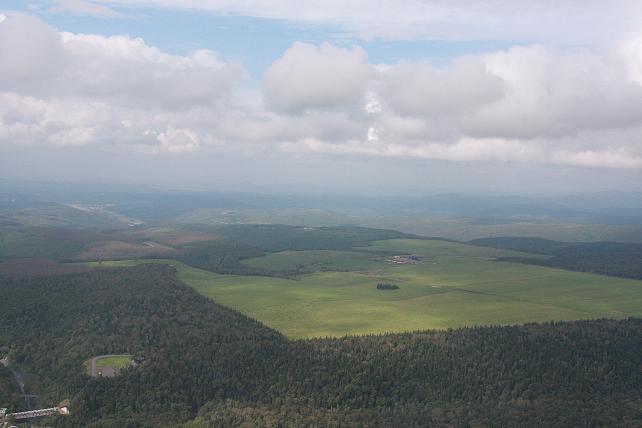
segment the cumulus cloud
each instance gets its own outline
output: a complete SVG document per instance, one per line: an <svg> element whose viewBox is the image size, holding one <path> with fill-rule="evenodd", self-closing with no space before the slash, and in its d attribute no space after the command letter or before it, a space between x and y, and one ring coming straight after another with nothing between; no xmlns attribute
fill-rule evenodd
<svg viewBox="0 0 642 428"><path fill-rule="evenodd" d="M160 150L174 153L192 152L198 149L200 145L200 138L195 132L189 129L177 129L169 126L166 131L159 134L157 138L160 143Z"/></svg>
<svg viewBox="0 0 642 428"><path fill-rule="evenodd" d="M126 36L106 36L87 34L60 33L35 17L18 13L9 15L0 25L0 89L44 97L77 96L120 102L129 106L137 104L167 108L189 105L215 104L239 86L249 76L241 63L221 61L213 51L202 49L193 51L184 56L167 54L137 38Z"/></svg>
<svg viewBox="0 0 642 428"><path fill-rule="evenodd" d="M324 43L319 46L296 42L292 47L286 50L282 57L276 60L267 71L263 84L263 90L267 105L272 109L288 112L300 112L307 109L333 109L360 104L372 69L366 61L367 55L363 49L356 47L349 49L337 47Z"/></svg>
<svg viewBox="0 0 642 428"><path fill-rule="evenodd" d="M43 142L58 146L94 144L103 140L101 136L107 132L111 132L112 116L111 108L107 105L95 102L86 101L56 100L44 100L28 96L24 96L13 93L0 94L0 104L2 112L0 116L0 143L25 144L35 144Z"/></svg>
<svg viewBox="0 0 642 428"><path fill-rule="evenodd" d="M10 13L6 15L1 15L5 18L0 20L0 89L9 90L27 90L32 87L43 87L43 81L57 77L64 67L64 53L59 33L35 17L18 13Z"/></svg>
<svg viewBox="0 0 642 428"><path fill-rule="evenodd" d="M197 50L186 56L179 56L167 54L154 47L147 45L142 39L125 36L104 36L62 33L62 41L67 59L67 68L59 89L82 94L89 97L113 100L126 105L140 105L150 107L177 108L194 105L213 104L224 98L246 78L247 73L241 64L233 62L229 63L220 61L213 51L205 50Z"/></svg>
<svg viewBox="0 0 642 428"><path fill-rule="evenodd" d="M220 61L214 52L202 49L194 51L185 56L170 55L146 44L142 39L125 36L112 36L60 33L34 17L21 14L11 14L0 26L0 88L41 97L72 96L81 96L116 102L129 106L133 105L158 106L165 108L183 108L187 105L204 104L214 104L224 98L247 78L247 73L241 63Z"/></svg>
<svg viewBox="0 0 642 428"><path fill-rule="evenodd" d="M618 46L618 53L619 55L626 65L628 76L629 78L640 85L642 85L642 33L640 32L623 37Z"/></svg>
<svg viewBox="0 0 642 428"><path fill-rule="evenodd" d="M483 57L470 57L457 58L451 67L445 70L436 68L426 61L414 62L402 62L386 70L382 75L381 94L395 111L408 116L423 115L439 116L448 115L466 110L470 111L502 98L504 94L504 80L488 70Z"/></svg>
<svg viewBox="0 0 642 428"><path fill-rule="evenodd" d="M630 70L638 59L629 39L628 58L607 53L599 54L585 50L560 50L537 45L516 47L492 53L458 58L450 66L437 68L425 61L372 66L367 84L359 86L361 92L368 87L362 112L354 112L346 102L333 107L344 112L360 131L343 134L343 138L328 138L321 129L314 133L300 125L310 119L310 114L306 114L291 126L300 131L299 136L280 145L281 149L290 152L301 152L436 159L454 161L490 161L535 162L587 167L640 168L642 160L642 87ZM302 98L297 106L300 111L314 105L306 105L306 98ZM282 85L286 86L291 79L284 79Z"/></svg>
<svg viewBox="0 0 642 428"><path fill-rule="evenodd" d="M615 62L607 62L606 58L585 52L558 53L539 46L513 48L485 56L487 71L502 80L508 88L506 95L496 102L486 105L479 109L468 125L468 131L472 134L530 138L545 135L552 137L576 133L580 130L629 127L638 123L642 109L642 87L627 78L622 67Z"/></svg>
<svg viewBox="0 0 642 428"><path fill-rule="evenodd" d="M102 144L143 146L156 145L162 152L179 153L198 149L201 141L196 132L189 129L195 110L206 109L210 119L226 108L231 96L249 75L240 63L222 61L214 52L200 49L183 56L167 54L138 38L84 34L61 33L34 17L12 12L0 24L0 139L0 143L40 144L47 143L60 146ZM150 129L157 133L157 138L144 133Z"/></svg>
<svg viewBox="0 0 642 428"><path fill-rule="evenodd" d="M319 44L295 43L281 54L254 86L242 64L224 59L211 50L197 50L183 55L169 54L136 37L62 33L32 16L10 13L0 23L0 145L109 146L145 153L176 155L205 150L257 153L277 149L284 153L307 153L362 158L367 156L468 162L528 162L585 167L642 169L642 36L629 35L609 49L563 48L538 45L517 46L490 53L457 57L450 64L437 66L426 60L373 64L363 48Z"/></svg>

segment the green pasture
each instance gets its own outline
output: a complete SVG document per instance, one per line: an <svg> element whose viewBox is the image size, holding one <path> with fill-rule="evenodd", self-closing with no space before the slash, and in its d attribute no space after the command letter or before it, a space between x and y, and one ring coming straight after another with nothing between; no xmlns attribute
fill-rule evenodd
<svg viewBox="0 0 642 428"><path fill-rule="evenodd" d="M128 266L144 263L168 263L176 266L179 278L200 293L225 306L236 309L293 338L393 332L435 328L440 329L463 326L511 324L564 320L642 316L642 281L630 280L514 263L496 262L495 257L525 254L436 240L399 239L374 242L372 246L360 248L355 251L287 251L244 261L248 265L277 271L295 269L301 265L318 272L302 275L297 280L269 277L222 275L190 267L172 260L102 262L101 266ZM386 262L388 254L412 254L424 257L421 264L397 266ZM376 290L377 282L389 282L399 285L399 290Z"/></svg>
<svg viewBox="0 0 642 428"><path fill-rule="evenodd" d="M114 355L112 356L105 357L96 360L96 367L114 367L120 369L127 367L131 364L131 355Z"/></svg>
<svg viewBox="0 0 642 428"><path fill-rule="evenodd" d="M120 369L127 367L132 364L132 356L123 354L124 355L112 355L97 359L96 362L96 368L107 367L114 367ZM92 357L83 362L83 367L85 371L88 375L91 375L92 367Z"/></svg>

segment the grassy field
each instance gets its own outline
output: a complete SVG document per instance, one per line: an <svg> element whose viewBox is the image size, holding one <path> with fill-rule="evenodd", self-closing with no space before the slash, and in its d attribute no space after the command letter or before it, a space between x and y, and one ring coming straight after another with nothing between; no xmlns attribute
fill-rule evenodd
<svg viewBox="0 0 642 428"><path fill-rule="evenodd" d="M96 367L113 367L121 369L126 367L131 364L131 355L115 355L107 357L96 360Z"/></svg>
<svg viewBox="0 0 642 428"><path fill-rule="evenodd" d="M220 275L198 269L170 260L156 260L155 263L170 263L177 268L179 278L199 292L220 304L236 309L294 338L407 331L412 330L479 325L515 324L547 321L642 316L642 281L630 280L513 263L497 262L493 258L520 253L435 240L398 239L375 242L356 251L287 251L244 261L247 265L278 270L301 267L320 271L300 276L298 280L267 277ZM386 262L388 254L414 254L424 258L421 264L397 266ZM377 282L388 282L399 285L399 290L376 290ZM121 261L117 262L102 262L102 266L115 265L126 266L146 262Z"/></svg>
<svg viewBox="0 0 642 428"><path fill-rule="evenodd" d="M132 359L131 355L112 355L107 357L96 359L96 368L109 367L114 367L120 369L127 367L132 363ZM83 362L83 367L85 371L88 375L91 375L92 369L92 359L89 359Z"/></svg>

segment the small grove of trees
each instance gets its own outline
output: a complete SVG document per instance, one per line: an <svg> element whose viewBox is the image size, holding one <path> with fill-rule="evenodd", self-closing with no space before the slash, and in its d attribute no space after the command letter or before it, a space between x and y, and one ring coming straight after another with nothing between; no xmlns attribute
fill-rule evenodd
<svg viewBox="0 0 642 428"><path fill-rule="evenodd" d="M399 289L399 286L395 284L391 283L387 283L381 282L377 284L377 289L380 290L395 290Z"/></svg>

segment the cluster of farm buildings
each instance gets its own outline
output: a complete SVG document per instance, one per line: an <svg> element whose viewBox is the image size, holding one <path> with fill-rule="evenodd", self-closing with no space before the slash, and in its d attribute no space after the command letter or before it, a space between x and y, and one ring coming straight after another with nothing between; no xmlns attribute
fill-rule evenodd
<svg viewBox="0 0 642 428"><path fill-rule="evenodd" d="M387 260L387 262L393 264L402 265L417 264L422 262L421 258L417 256L411 255L396 255L394 256L390 256Z"/></svg>

